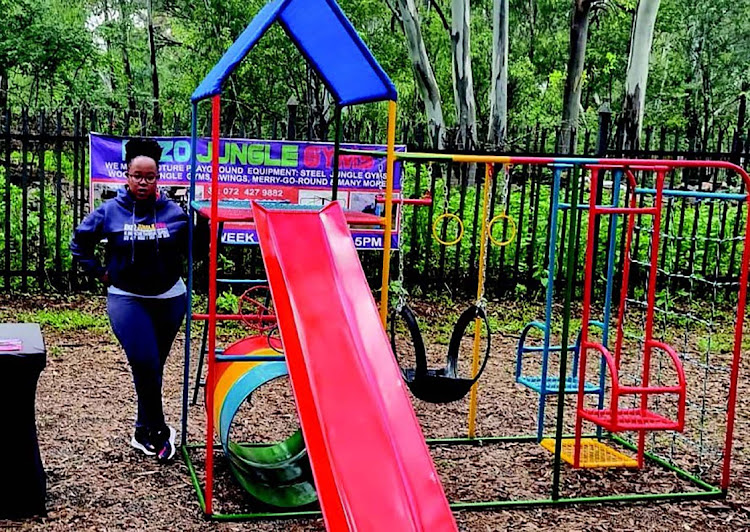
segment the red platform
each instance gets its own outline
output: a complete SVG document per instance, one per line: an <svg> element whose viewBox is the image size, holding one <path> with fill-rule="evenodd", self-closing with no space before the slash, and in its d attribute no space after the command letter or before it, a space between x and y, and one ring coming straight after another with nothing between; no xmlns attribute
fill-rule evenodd
<svg viewBox="0 0 750 532"><path fill-rule="evenodd" d="M641 409L623 409L616 411L616 419L613 420L613 412L609 409L604 410L586 409L580 411L579 415L583 418L592 422L612 432L650 430L681 430L680 421L669 419L650 410L641 411Z"/></svg>

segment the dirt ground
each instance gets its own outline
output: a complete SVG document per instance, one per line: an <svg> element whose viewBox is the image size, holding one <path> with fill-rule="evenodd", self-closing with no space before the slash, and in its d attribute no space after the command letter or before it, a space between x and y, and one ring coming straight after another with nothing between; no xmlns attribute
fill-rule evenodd
<svg viewBox="0 0 750 532"><path fill-rule="evenodd" d="M270 531L323 530L322 520L225 523L204 520L185 464L180 458L165 467L137 454L129 445L134 414L134 393L126 359L108 329L73 330L44 326L49 361L38 383L37 420L41 452L48 477L48 517L22 522L0 521L0 530L263 530ZM542 527L568 530L750 530L750 385L750 364L742 364L731 488L727 500L597 505L482 511L457 511L455 515L461 531L535 530ZM432 447L433 457L450 501L548 498L552 471L552 455L532 442L482 446ZM536 421L537 396L513 384L515 337L494 335L490 361L481 382L477 435L533 434ZM641 471L619 470L575 472L563 466L563 496L577 496L695 490L690 484L651 464ZM236 439L252 438L269 441L291 433L297 425L287 383L280 381L254 397L233 434ZM413 401L426 437L465 436L468 399L443 406ZM93 315L104 316L104 299L96 297L54 302L33 298L0 299L0 319L8 323L44 307L50 310L74 308ZM179 427L184 336L180 332L165 372L165 409L170 423ZM251 504L232 480L223 456L217 453L217 506L222 511L243 511ZM191 409L189 420L190 441L200 442L204 418L201 404ZM432 360L442 357L446 347L425 333ZM203 456L196 450L193 454L201 477ZM490 313L503 313L503 302L490 305ZM549 420L557 406L551 401L547 409ZM705 476L713 479L717 471L709 470Z"/></svg>

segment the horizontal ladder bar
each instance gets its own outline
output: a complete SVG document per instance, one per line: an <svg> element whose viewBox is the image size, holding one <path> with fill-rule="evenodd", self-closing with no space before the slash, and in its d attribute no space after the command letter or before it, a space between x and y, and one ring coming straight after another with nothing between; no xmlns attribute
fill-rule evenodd
<svg viewBox="0 0 750 532"><path fill-rule="evenodd" d="M267 322L276 321L276 315L250 315L228 314L218 314L215 316L217 321L238 321L247 320ZM210 318L208 314L193 314L191 318L195 321L206 321Z"/></svg>
<svg viewBox="0 0 750 532"><path fill-rule="evenodd" d="M228 284L239 284L260 285L266 284L269 282L264 279L233 279L223 278L215 280L217 283Z"/></svg>
<svg viewBox="0 0 750 532"><path fill-rule="evenodd" d="M523 347L521 352L544 352L545 350L544 346L531 346L527 347ZM562 346L551 346L547 348L547 351L553 352L557 352L562 350ZM574 351L579 347L576 345L571 345L568 347L568 351Z"/></svg>
<svg viewBox="0 0 750 532"><path fill-rule="evenodd" d="M285 358L283 354L273 355L221 355L217 354L215 357L216 362L224 363L231 362L262 362L285 361Z"/></svg>

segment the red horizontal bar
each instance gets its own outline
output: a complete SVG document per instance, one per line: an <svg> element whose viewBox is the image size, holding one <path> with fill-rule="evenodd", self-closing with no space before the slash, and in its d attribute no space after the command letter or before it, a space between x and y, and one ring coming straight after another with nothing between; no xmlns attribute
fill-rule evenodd
<svg viewBox="0 0 750 532"><path fill-rule="evenodd" d="M666 172L670 170L670 166L660 165L631 165L628 169L639 171L652 171L656 172L661 170Z"/></svg>
<svg viewBox="0 0 750 532"><path fill-rule="evenodd" d="M276 315L258 315L252 314L248 315L230 314L217 314L216 317L217 321L240 321L247 320L269 322L276 321ZM193 314L191 318L195 321L206 321L210 318L208 314Z"/></svg>
<svg viewBox="0 0 750 532"><path fill-rule="evenodd" d="M652 207L632 208L634 207L597 207L592 211L596 214L647 214L656 215L656 209Z"/></svg>
<svg viewBox="0 0 750 532"><path fill-rule="evenodd" d="M625 166L621 164L596 163L595 163L585 164L585 169L619 169L621 170L625 168Z"/></svg>
<svg viewBox="0 0 750 532"><path fill-rule="evenodd" d="M639 393L648 394L671 393L682 393L683 391L682 386L660 386L662 387L654 386L643 387L635 386L622 386L619 388L620 394L632 394Z"/></svg>
<svg viewBox="0 0 750 532"><path fill-rule="evenodd" d="M385 225L385 218L372 214L346 210L344 213L345 214L345 218L348 224L353 226L360 225Z"/></svg>
<svg viewBox="0 0 750 532"><path fill-rule="evenodd" d="M392 200L392 204L396 204L414 205L421 206L428 206L432 204L432 198L397 198ZM376 203L385 203L385 196L376 196Z"/></svg>

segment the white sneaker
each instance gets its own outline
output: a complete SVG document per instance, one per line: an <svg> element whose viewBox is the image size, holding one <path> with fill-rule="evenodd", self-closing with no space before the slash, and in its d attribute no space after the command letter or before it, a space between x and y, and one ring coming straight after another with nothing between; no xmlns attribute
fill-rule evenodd
<svg viewBox="0 0 750 532"><path fill-rule="evenodd" d="M157 454L158 448L154 445L152 432L147 427L136 427L136 428L130 442L132 447L140 451L147 456L153 456Z"/></svg>
<svg viewBox="0 0 750 532"><path fill-rule="evenodd" d="M176 432L174 428L170 426L167 426L168 435L163 433L166 431L159 431L156 436L156 441L163 441L163 444L155 446L160 449L157 454L157 459L161 462L169 462L174 456L176 452L176 449L174 444L176 436Z"/></svg>

